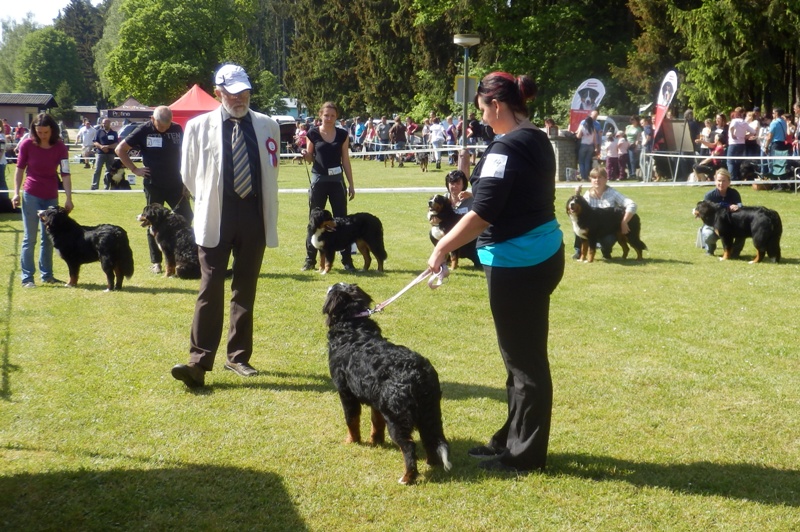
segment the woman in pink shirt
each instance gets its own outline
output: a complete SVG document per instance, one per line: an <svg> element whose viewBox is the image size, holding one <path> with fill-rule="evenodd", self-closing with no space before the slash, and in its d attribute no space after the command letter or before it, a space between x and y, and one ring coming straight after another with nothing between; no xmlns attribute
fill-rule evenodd
<svg viewBox="0 0 800 532"><path fill-rule="evenodd" d="M50 115L41 112L31 124L30 137L20 142L12 203L15 208L22 204L22 214L24 229L21 257L22 285L27 288L35 287L34 278L35 270L34 249L40 222L37 211L58 205L59 172L66 197L64 208L69 212L73 209L68 149L61 139L58 125ZM42 223L39 262L41 281L49 284L62 283L53 277L52 265L53 247ZM20 198L20 191L24 180L24 188Z"/></svg>

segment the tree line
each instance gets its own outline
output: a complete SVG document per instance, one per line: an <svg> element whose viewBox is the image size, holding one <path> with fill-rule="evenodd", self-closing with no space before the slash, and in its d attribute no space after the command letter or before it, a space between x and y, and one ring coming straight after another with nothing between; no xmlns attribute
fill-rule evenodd
<svg viewBox="0 0 800 532"><path fill-rule="evenodd" d="M88 0L71 0L51 25L40 27L30 16L23 21L0 20L0 92L41 92L54 94L62 112L76 104L96 104L102 108L118 105L130 95L148 105L171 103L196 82L210 93L212 74L220 63L235 62L247 68L254 84L253 107L268 112L281 112L281 97L295 97L313 111L325 100L337 102L345 115L402 112L420 118L432 110L442 115L461 111L453 97L454 77L463 71L463 49L452 43L455 33L478 33L482 42L470 50L470 74L477 77L494 70L531 74L539 83L539 95L529 111L537 117L551 116L565 124L572 93L585 78L599 78L607 88L602 107L610 114L633 114L641 104L651 103L665 73L674 69L679 73L679 90L673 105L679 109L692 107L700 118L738 106L789 107L798 97L797 68L800 7L794 0L606 0L246 0L105 0L97 7Z"/></svg>

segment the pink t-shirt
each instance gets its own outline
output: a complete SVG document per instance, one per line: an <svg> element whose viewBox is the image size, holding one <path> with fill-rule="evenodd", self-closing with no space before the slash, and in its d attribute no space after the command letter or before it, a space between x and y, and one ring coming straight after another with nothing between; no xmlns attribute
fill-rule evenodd
<svg viewBox="0 0 800 532"><path fill-rule="evenodd" d="M61 161L69 159L68 147L60 140L49 148L45 149L36 144L32 137L22 141L19 146L19 152L17 166L26 170L26 177L23 187L25 192L32 195L45 200L57 198L59 181L58 177ZM61 175L70 175L66 173Z"/></svg>

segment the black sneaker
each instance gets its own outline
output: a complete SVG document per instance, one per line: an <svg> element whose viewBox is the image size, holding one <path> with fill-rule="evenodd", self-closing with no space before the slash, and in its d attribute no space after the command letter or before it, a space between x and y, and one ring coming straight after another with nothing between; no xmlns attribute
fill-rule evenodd
<svg viewBox="0 0 800 532"><path fill-rule="evenodd" d="M357 271L353 264L351 263L347 264L345 264L343 265L343 269L347 272L355 272Z"/></svg>
<svg viewBox="0 0 800 532"><path fill-rule="evenodd" d="M307 271L312 270L316 268L316 264L312 262L307 260L303 265L301 268L301 271Z"/></svg>

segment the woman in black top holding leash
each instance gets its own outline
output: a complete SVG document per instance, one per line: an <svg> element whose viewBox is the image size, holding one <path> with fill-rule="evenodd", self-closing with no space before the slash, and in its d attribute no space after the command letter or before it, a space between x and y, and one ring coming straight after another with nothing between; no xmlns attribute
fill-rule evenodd
<svg viewBox="0 0 800 532"><path fill-rule="evenodd" d="M347 215L347 200L353 200L355 193L349 154L349 136L345 129L336 127L338 112L334 102L325 102L320 109L319 115L322 122L320 126L311 127L307 135L307 148L301 151L304 160L312 162L311 179L309 194L309 211L316 207L324 209L328 200L330 202L331 210L334 217L342 217ZM317 249L313 247L308 236L306 242L307 256L302 271L313 269L316 265ZM342 251L342 263L345 271L355 271L349 249ZM346 189L343 176L348 180Z"/></svg>
<svg viewBox="0 0 800 532"><path fill-rule="evenodd" d="M561 280L565 264L563 236L555 216L555 156L547 135L528 120L526 102L536 95L536 83L526 76L515 77L502 71L486 75L479 85L475 100L483 115L483 121L499 135L487 148L471 177L474 198L472 208L451 231L439 241L428 261L428 266L436 272L446 260L447 254L477 237L478 256L486 274L490 307L501 353L507 373L508 418L487 444L470 449L469 456L488 459L478 465L485 470L519 472L545 469L552 408L552 384L547 352L550 296Z"/></svg>

